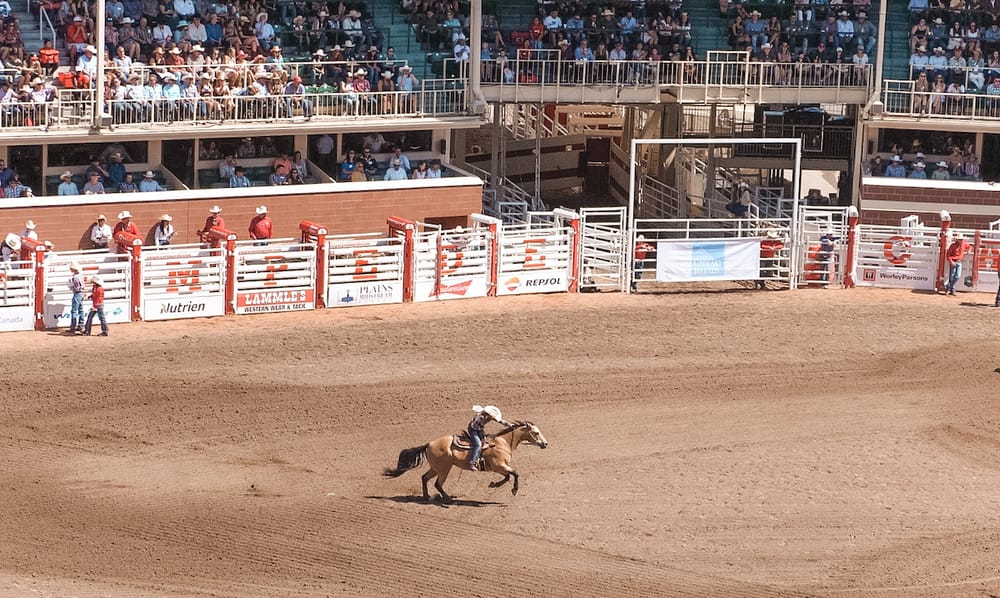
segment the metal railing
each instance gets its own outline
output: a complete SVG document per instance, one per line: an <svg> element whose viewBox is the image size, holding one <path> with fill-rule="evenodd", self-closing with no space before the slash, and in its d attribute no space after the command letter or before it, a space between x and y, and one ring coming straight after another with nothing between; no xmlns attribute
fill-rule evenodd
<svg viewBox="0 0 1000 598"><path fill-rule="evenodd" d="M45 39L46 24L50 34L50 38L54 44L57 39L55 28L44 5L40 5L38 8L39 14L39 40L41 41Z"/></svg>
<svg viewBox="0 0 1000 598"><path fill-rule="evenodd" d="M922 116L941 118L982 120L993 119L1000 119L1000 92L996 95L973 93L922 92L914 91L914 81L886 80L883 86L883 113L891 115Z"/></svg>

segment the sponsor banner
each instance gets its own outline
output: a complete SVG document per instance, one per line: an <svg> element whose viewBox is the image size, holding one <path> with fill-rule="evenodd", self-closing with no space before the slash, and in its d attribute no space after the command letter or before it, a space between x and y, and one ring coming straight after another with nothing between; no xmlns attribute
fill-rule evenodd
<svg viewBox="0 0 1000 598"><path fill-rule="evenodd" d="M290 290L274 289L275 290L241 292L237 294L236 301L235 314L269 313L290 311L310 310L315 308L315 293L313 289Z"/></svg>
<svg viewBox="0 0 1000 598"><path fill-rule="evenodd" d="M501 274L498 281L496 293L498 296L509 295L539 293L567 292L569 280L568 273L564 270L542 270L544 271L520 272L508 274Z"/></svg>
<svg viewBox="0 0 1000 598"><path fill-rule="evenodd" d="M34 310L33 306L14 306L0 308L0 331L25 331L34 329Z"/></svg>
<svg viewBox="0 0 1000 598"><path fill-rule="evenodd" d="M338 284L328 286L326 307L347 307L361 305L391 304L403 302L403 285L401 281L374 281L369 282Z"/></svg>
<svg viewBox="0 0 1000 598"><path fill-rule="evenodd" d="M916 269L886 266L859 266L859 275L854 283L858 286L901 288L924 290L934 290L935 274L933 268Z"/></svg>
<svg viewBox="0 0 1000 598"><path fill-rule="evenodd" d="M46 301L44 319L46 328L68 328L71 320L71 296L64 301ZM109 324L116 324L127 323L131 321L130 313L131 307L128 300L117 300L115 301L106 301L104 310L106 318ZM83 303L83 313L85 319L89 313L91 305L90 301L85 299ZM88 291L84 296L90 296Z"/></svg>
<svg viewBox="0 0 1000 598"><path fill-rule="evenodd" d="M760 239L750 238L748 239L731 239L712 241L658 241L656 257L656 280L660 282L682 282L757 279L760 275Z"/></svg>
<svg viewBox="0 0 1000 598"><path fill-rule="evenodd" d="M424 281L415 283L414 294L414 301L423 301L444 300L477 297L486 297L488 290L488 284L485 276L477 277L449 277L441 282L439 295L434 296L435 285L434 281Z"/></svg>
<svg viewBox="0 0 1000 598"><path fill-rule="evenodd" d="M161 299L143 299L142 316L145 321L221 316L225 314L225 297L221 294L212 294L210 295L177 297Z"/></svg>

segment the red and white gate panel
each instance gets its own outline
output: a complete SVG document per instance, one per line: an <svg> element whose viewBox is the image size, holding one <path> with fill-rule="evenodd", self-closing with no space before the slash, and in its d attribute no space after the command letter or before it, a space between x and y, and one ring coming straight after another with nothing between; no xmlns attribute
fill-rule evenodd
<svg viewBox="0 0 1000 598"><path fill-rule="evenodd" d="M277 240L265 245L257 245L252 242L238 243L235 249L235 314L245 314L308 310L314 309L316 305L316 246L312 243L301 243L290 240Z"/></svg>
<svg viewBox="0 0 1000 598"><path fill-rule="evenodd" d="M404 243L402 238L388 237L379 233L327 237L327 278L326 307L334 307L402 303L404 299Z"/></svg>
<svg viewBox="0 0 1000 598"><path fill-rule="evenodd" d="M225 315L225 289L226 269L225 248L203 248L199 245L187 246L172 246L168 249L146 250L141 255L142 288L141 297L141 313L144 320L164 320L216 316Z"/></svg>
<svg viewBox="0 0 1000 598"><path fill-rule="evenodd" d="M35 325L34 307L35 303L35 264L31 261L12 261L0 263L0 331L22 331L34 329Z"/></svg>
<svg viewBox="0 0 1000 598"><path fill-rule="evenodd" d="M414 245L414 301L444 300L487 296L492 286L491 268L492 235L487 228L466 229L459 227L450 230L426 231L416 233Z"/></svg>
<svg viewBox="0 0 1000 598"><path fill-rule="evenodd" d="M904 288L934 291L939 253L939 230L935 228L860 225L858 235L857 279L854 284L861 286Z"/></svg>
<svg viewBox="0 0 1000 598"><path fill-rule="evenodd" d="M567 226L536 225L524 225L504 226L498 240L499 254L498 276L496 291L497 295L562 292L568 291L573 272L574 240L573 230Z"/></svg>
<svg viewBox="0 0 1000 598"><path fill-rule="evenodd" d="M90 278L98 275L102 278L105 295L105 314L109 323L115 324L128 322L132 319L130 306L132 294L131 273L132 264L130 255L111 253L103 250L95 251L63 252L47 254L45 261L45 272L46 290L44 298L44 320L46 328L68 327L70 323L72 294L68 287L68 280L71 275L69 264L76 261L80 264L85 283L85 297L90 295ZM85 300L85 309L89 308Z"/></svg>
<svg viewBox="0 0 1000 598"><path fill-rule="evenodd" d="M1000 285L1000 241L1000 234L996 231L980 231L976 236L965 238L973 244L974 251L963 262L963 280L960 284L959 289L963 289L982 292L995 293Z"/></svg>

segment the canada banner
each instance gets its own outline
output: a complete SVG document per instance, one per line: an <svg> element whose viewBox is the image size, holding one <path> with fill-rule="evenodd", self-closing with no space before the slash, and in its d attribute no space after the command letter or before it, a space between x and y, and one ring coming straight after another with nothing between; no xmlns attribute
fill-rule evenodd
<svg viewBox="0 0 1000 598"><path fill-rule="evenodd" d="M657 242L656 263L656 279L660 282L683 282L725 280L756 279L760 276L760 238L747 238L712 241L661 241Z"/></svg>
<svg viewBox="0 0 1000 598"><path fill-rule="evenodd" d="M315 309L315 291L311 289L302 289L298 290L277 290L242 292L237 294L235 313L240 314L267 313L305 310Z"/></svg>

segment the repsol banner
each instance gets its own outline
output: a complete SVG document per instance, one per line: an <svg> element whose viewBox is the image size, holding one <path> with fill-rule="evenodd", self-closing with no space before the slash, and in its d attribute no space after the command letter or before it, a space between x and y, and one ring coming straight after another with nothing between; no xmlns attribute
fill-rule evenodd
<svg viewBox="0 0 1000 598"><path fill-rule="evenodd" d="M328 289L326 306L330 308L337 307L347 307L359 305L369 305L403 303L403 285L401 281L389 281L374 281L366 283L350 283L331 285Z"/></svg>
<svg viewBox="0 0 1000 598"><path fill-rule="evenodd" d="M570 278L565 270L543 270L541 271L523 272L501 275L497 283L496 292L497 296L506 295L560 292L567 292Z"/></svg>
<svg viewBox="0 0 1000 598"><path fill-rule="evenodd" d="M143 300L142 318L147 321L208 317L225 315L225 297L221 294L207 294L202 296L194 296L148 299Z"/></svg>
<svg viewBox="0 0 1000 598"><path fill-rule="evenodd" d="M267 291L237 292L235 313L240 314L267 313L315 309L315 293L313 289L288 290L275 289Z"/></svg>

